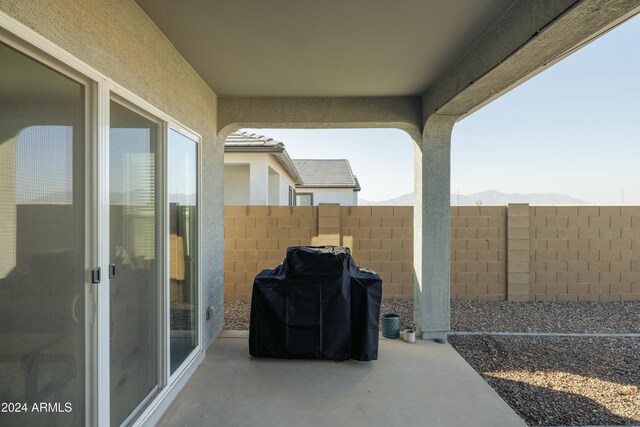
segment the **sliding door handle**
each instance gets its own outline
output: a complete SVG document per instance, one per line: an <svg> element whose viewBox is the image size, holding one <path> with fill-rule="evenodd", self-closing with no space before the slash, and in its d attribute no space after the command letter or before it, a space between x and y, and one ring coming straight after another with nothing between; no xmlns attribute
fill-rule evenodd
<svg viewBox="0 0 640 427"><path fill-rule="evenodd" d="M116 274L116 268L115 264L109 264L109 279L113 278Z"/></svg>
<svg viewBox="0 0 640 427"><path fill-rule="evenodd" d="M100 267L95 267L91 272L91 280L93 284L99 284L101 281L101 271Z"/></svg>

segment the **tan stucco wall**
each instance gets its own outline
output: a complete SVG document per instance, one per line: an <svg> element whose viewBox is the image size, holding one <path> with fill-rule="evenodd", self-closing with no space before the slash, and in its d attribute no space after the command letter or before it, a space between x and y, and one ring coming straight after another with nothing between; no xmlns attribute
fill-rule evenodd
<svg viewBox="0 0 640 427"><path fill-rule="evenodd" d="M216 96L193 70L165 37L132 0L28 0L0 0L0 10L24 24L116 82L200 134L203 139L202 154L203 178L202 217L202 282L204 290L203 306L214 306L214 318L205 326L209 340L222 328L223 272L222 265L223 223L223 182L222 177L223 145L216 142Z"/></svg>

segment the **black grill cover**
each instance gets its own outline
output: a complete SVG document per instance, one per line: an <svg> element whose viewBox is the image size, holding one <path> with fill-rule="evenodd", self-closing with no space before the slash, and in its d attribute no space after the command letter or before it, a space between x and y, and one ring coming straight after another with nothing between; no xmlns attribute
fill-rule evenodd
<svg viewBox="0 0 640 427"><path fill-rule="evenodd" d="M377 360L379 315L383 283L377 274L357 267L350 255L349 248L327 246L322 247L289 247L283 263L272 270L264 270L256 276L253 287L251 309L249 345L250 354L255 357L300 358L343 360L351 358L358 360Z"/></svg>

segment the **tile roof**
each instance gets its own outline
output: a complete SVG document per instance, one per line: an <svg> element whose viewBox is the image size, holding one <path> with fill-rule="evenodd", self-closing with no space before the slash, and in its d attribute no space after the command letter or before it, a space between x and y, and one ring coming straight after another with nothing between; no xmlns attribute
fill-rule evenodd
<svg viewBox="0 0 640 427"><path fill-rule="evenodd" d="M298 187L352 188L356 191L360 191L360 186L356 176L352 172L349 161L345 159L290 159L283 143L262 135L239 131L237 131L227 137L225 144L225 152L266 152L274 156L293 178Z"/></svg>
<svg viewBox="0 0 640 427"><path fill-rule="evenodd" d="M245 132L237 131L227 137L224 149L226 153L264 153L273 156L278 163L286 170L296 184L302 183L302 180L296 168L293 164L289 156L284 147L283 143L261 135Z"/></svg>
<svg viewBox="0 0 640 427"><path fill-rule="evenodd" d="M237 131L227 137L225 144L225 148L252 147L256 148L260 147L267 148L285 148L283 143L267 137L253 133Z"/></svg>
<svg viewBox="0 0 640 427"><path fill-rule="evenodd" d="M291 159L294 165L298 171L302 179L303 183L300 187L341 187L352 188L359 190L359 184L355 176L352 171L348 160L344 159Z"/></svg>

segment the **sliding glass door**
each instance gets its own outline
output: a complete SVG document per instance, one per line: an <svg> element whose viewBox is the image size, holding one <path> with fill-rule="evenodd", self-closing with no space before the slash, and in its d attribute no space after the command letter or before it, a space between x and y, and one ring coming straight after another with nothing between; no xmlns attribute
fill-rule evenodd
<svg viewBox="0 0 640 427"><path fill-rule="evenodd" d="M200 349L198 253L198 137L176 125L160 111L91 71L86 76L7 35L0 29L0 403L0 426L40 426L129 425L160 401Z"/></svg>
<svg viewBox="0 0 640 427"><path fill-rule="evenodd" d="M197 144L194 140L170 128L168 146L168 182L169 204L169 228L170 250L169 257L170 297L170 371L172 375L194 350L198 344L198 322L197 249L198 245L197 184Z"/></svg>
<svg viewBox="0 0 640 427"><path fill-rule="evenodd" d="M109 269L110 303L110 379L111 426L118 426L158 389L160 372L159 363L160 348L159 341L159 299L162 287L158 274L158 232L159 228L157 176L158 123L112 99L110 107L109 160L110 213L109 238L111 264Z"/></svg>
<svg viewBox="0 0 640 427"><path fill-rule="evenodd" d="M85 313L85 301L90 288L85 272L89 269L87 258L85 153L86 149L86 96L87 86L17 51L0 42L0 400L3 404L0 424L10 426L85 426L85 392L87 347Z"/></svg>

